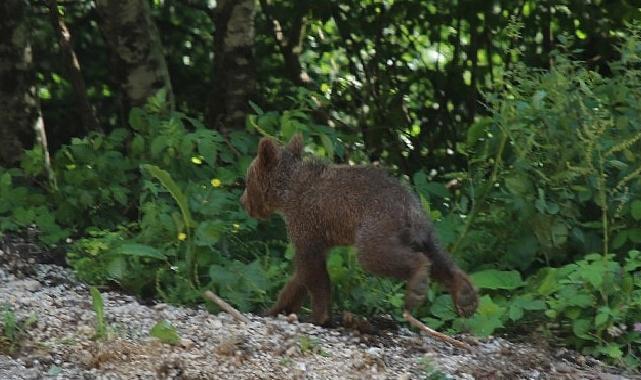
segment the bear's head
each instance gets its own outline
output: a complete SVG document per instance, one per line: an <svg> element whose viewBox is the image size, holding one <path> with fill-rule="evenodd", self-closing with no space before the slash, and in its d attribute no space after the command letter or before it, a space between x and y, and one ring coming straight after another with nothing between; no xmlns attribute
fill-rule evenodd
<svg viewBox="0 0 641 380"><path fill-rule="evenodd" d="M241 203L249 215L254 218L264 219L277 210L283 200L291 174L297 163L301 161L304 145L302 134L296 134L284 148L271 138L265 137L260 140L257 154L247 170L245 181L245 189L240 199Z"/></svg>

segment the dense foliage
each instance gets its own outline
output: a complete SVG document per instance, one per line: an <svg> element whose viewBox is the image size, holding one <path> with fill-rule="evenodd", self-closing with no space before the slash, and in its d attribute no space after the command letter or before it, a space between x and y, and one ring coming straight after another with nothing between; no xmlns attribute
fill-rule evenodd
<svg viewBox="0 0 641 380"><path fill-rule="evenodd" d="M257 312L272 303L291 270L292 248L288 245L282 220L277 216L260 223L246 216L239 203L245 171L254 155L259 136L267 135L286 140L297 132L305 133L307 153L349 163L383 162L396 175L411 183L435 222L439 237L471 276L482 294L479 310L471 319L458 318L449 296L435 284L417 315L434 328L485 335L500 332L536 331L554 341L637 368L641 363L641 120L641 29L622 25L639 12L615 1L584 7L578 1L552 7L546 2L474 2L474 6L441 2L348 1L339 3L261 2L264 11L257 15L256 53L259 91L244 129L222 131L204 126L204 80L210 80L211 19L196 7L178 6L169 1L156 3L152 10L161 30L177 105L174 109L163 91L123 115L116 101L117 91L106 83L100 39L91 20L92 10L79 5L66 7L89 82L89 93L106 132L80 133L64 126L71 88L47 58L39 63L40 97L53 142L52 163L55 181L48 179L40 145L26 151L18 167L0 168L0 232L17 231L36 224L43 245L64 247L68 262L83 280L96 285L114 284L140 295L177 303L200 303L202 290L212 289L241 310ZM336 307L363 314L390 313L400 320L404 284L364 274L351 247L335 248L328 261ZM284 30L308 29L299 46L288 53L296 53L311 80L302 84L277 52L277 36L270 31L274 20L282 20ZM44 25L35 45L41 51L52 36Z"/></svg>

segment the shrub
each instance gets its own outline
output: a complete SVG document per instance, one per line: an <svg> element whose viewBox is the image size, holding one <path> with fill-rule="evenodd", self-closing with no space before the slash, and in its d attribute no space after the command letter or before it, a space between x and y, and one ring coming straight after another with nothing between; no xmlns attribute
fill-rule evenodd
<svg viewBox="0 0 641 380"><path fill-rule="evenodd" d="M569 53L556 53L551 69L546 71L520 66L506 76L505 86L486 96L491 114L473 125L460 149L468 155L468 172L450 174L463 184L453 195L432 184L428 187L423 172L414 176L414 183L426 202L426 207L436 218L440 233L455 255L475 272L472 277L483 293L478 313L468 321L456 318L448 295L438 296L430 308L427 321L437 326L445 323L459 330L470 330L478 334L489 334L500 328L518 328L519 324L538 325L544 331L557 330L565 343L591 354L626 360L629 365L638 365L638 326L641 307L637 301L639 293L638 250L641 245L641 159L633 152L641 150L641 42L637 28L621 45L621 59L611 63L608 77L586 69L584 63L572 60Z"/></svg>

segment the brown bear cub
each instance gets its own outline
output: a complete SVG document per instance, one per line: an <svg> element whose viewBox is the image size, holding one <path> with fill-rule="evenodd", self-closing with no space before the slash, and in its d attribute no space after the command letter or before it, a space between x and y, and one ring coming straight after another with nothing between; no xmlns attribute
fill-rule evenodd
<svg viewBox="0 0 641 380"><path fill-rule="evenodd" d="M379 168L368 166L331 165L314 159L303 160L303 138L298 134L283 148L269 138L261 139L256 157L248 169L246 179L246 188L241 198L241 203L251 217L265 218L275 211L285 218L289 237L295 248L295 273L281 291L277 303L268 311L268 315L296 313L301 306L308 292L311 296L312 322L322 325L330 321L330 282L326 266L326 256L331 247L341 245L354 245L357 249L358 260L365 269L375 274L406 280L405 309L410 310L422 303L427 289L430 270L433 277L445 285L451 294L458 313L464 317L473 314L478 304L478 296L468 277L453 261L448 253L438 244L433 228L416 196L398 181Z"/></svg>

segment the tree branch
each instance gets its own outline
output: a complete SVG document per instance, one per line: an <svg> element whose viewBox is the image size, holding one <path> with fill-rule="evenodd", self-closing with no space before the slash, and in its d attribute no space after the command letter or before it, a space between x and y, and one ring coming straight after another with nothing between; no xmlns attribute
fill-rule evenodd
<svg viewBox="0 0 641 380"><path fill-rule="evenodd" d="M300 48L300 44L305 24L304 12L298 12L292 22L292 28L286 37L280 22L273 14L269 0L260 0L260 5L267 18L273 24L272 32L280 51L283 56L288 77L295 84L301 86L307 86L314 83L302 66L299 59Z"/></svg>
<svg viewBox="0 0 641 380"><path fill-rule="evenodd" d="M420 321L415 318L411 315L409 311L405 310L403 314L404 318L413 326L419 329L432 337L455 346L472 352L472 347L468 344L457 340L449 336L432 329L428 327Z"/></svg>
<svg viewBox="0 0 641 380"><path fill-rule="evenodd" d="M236 309L223 300L211 291L204 291L203 297L213 302L223 310L229 314L235 319L241 322L248 323L251 321Z"/></svg>

